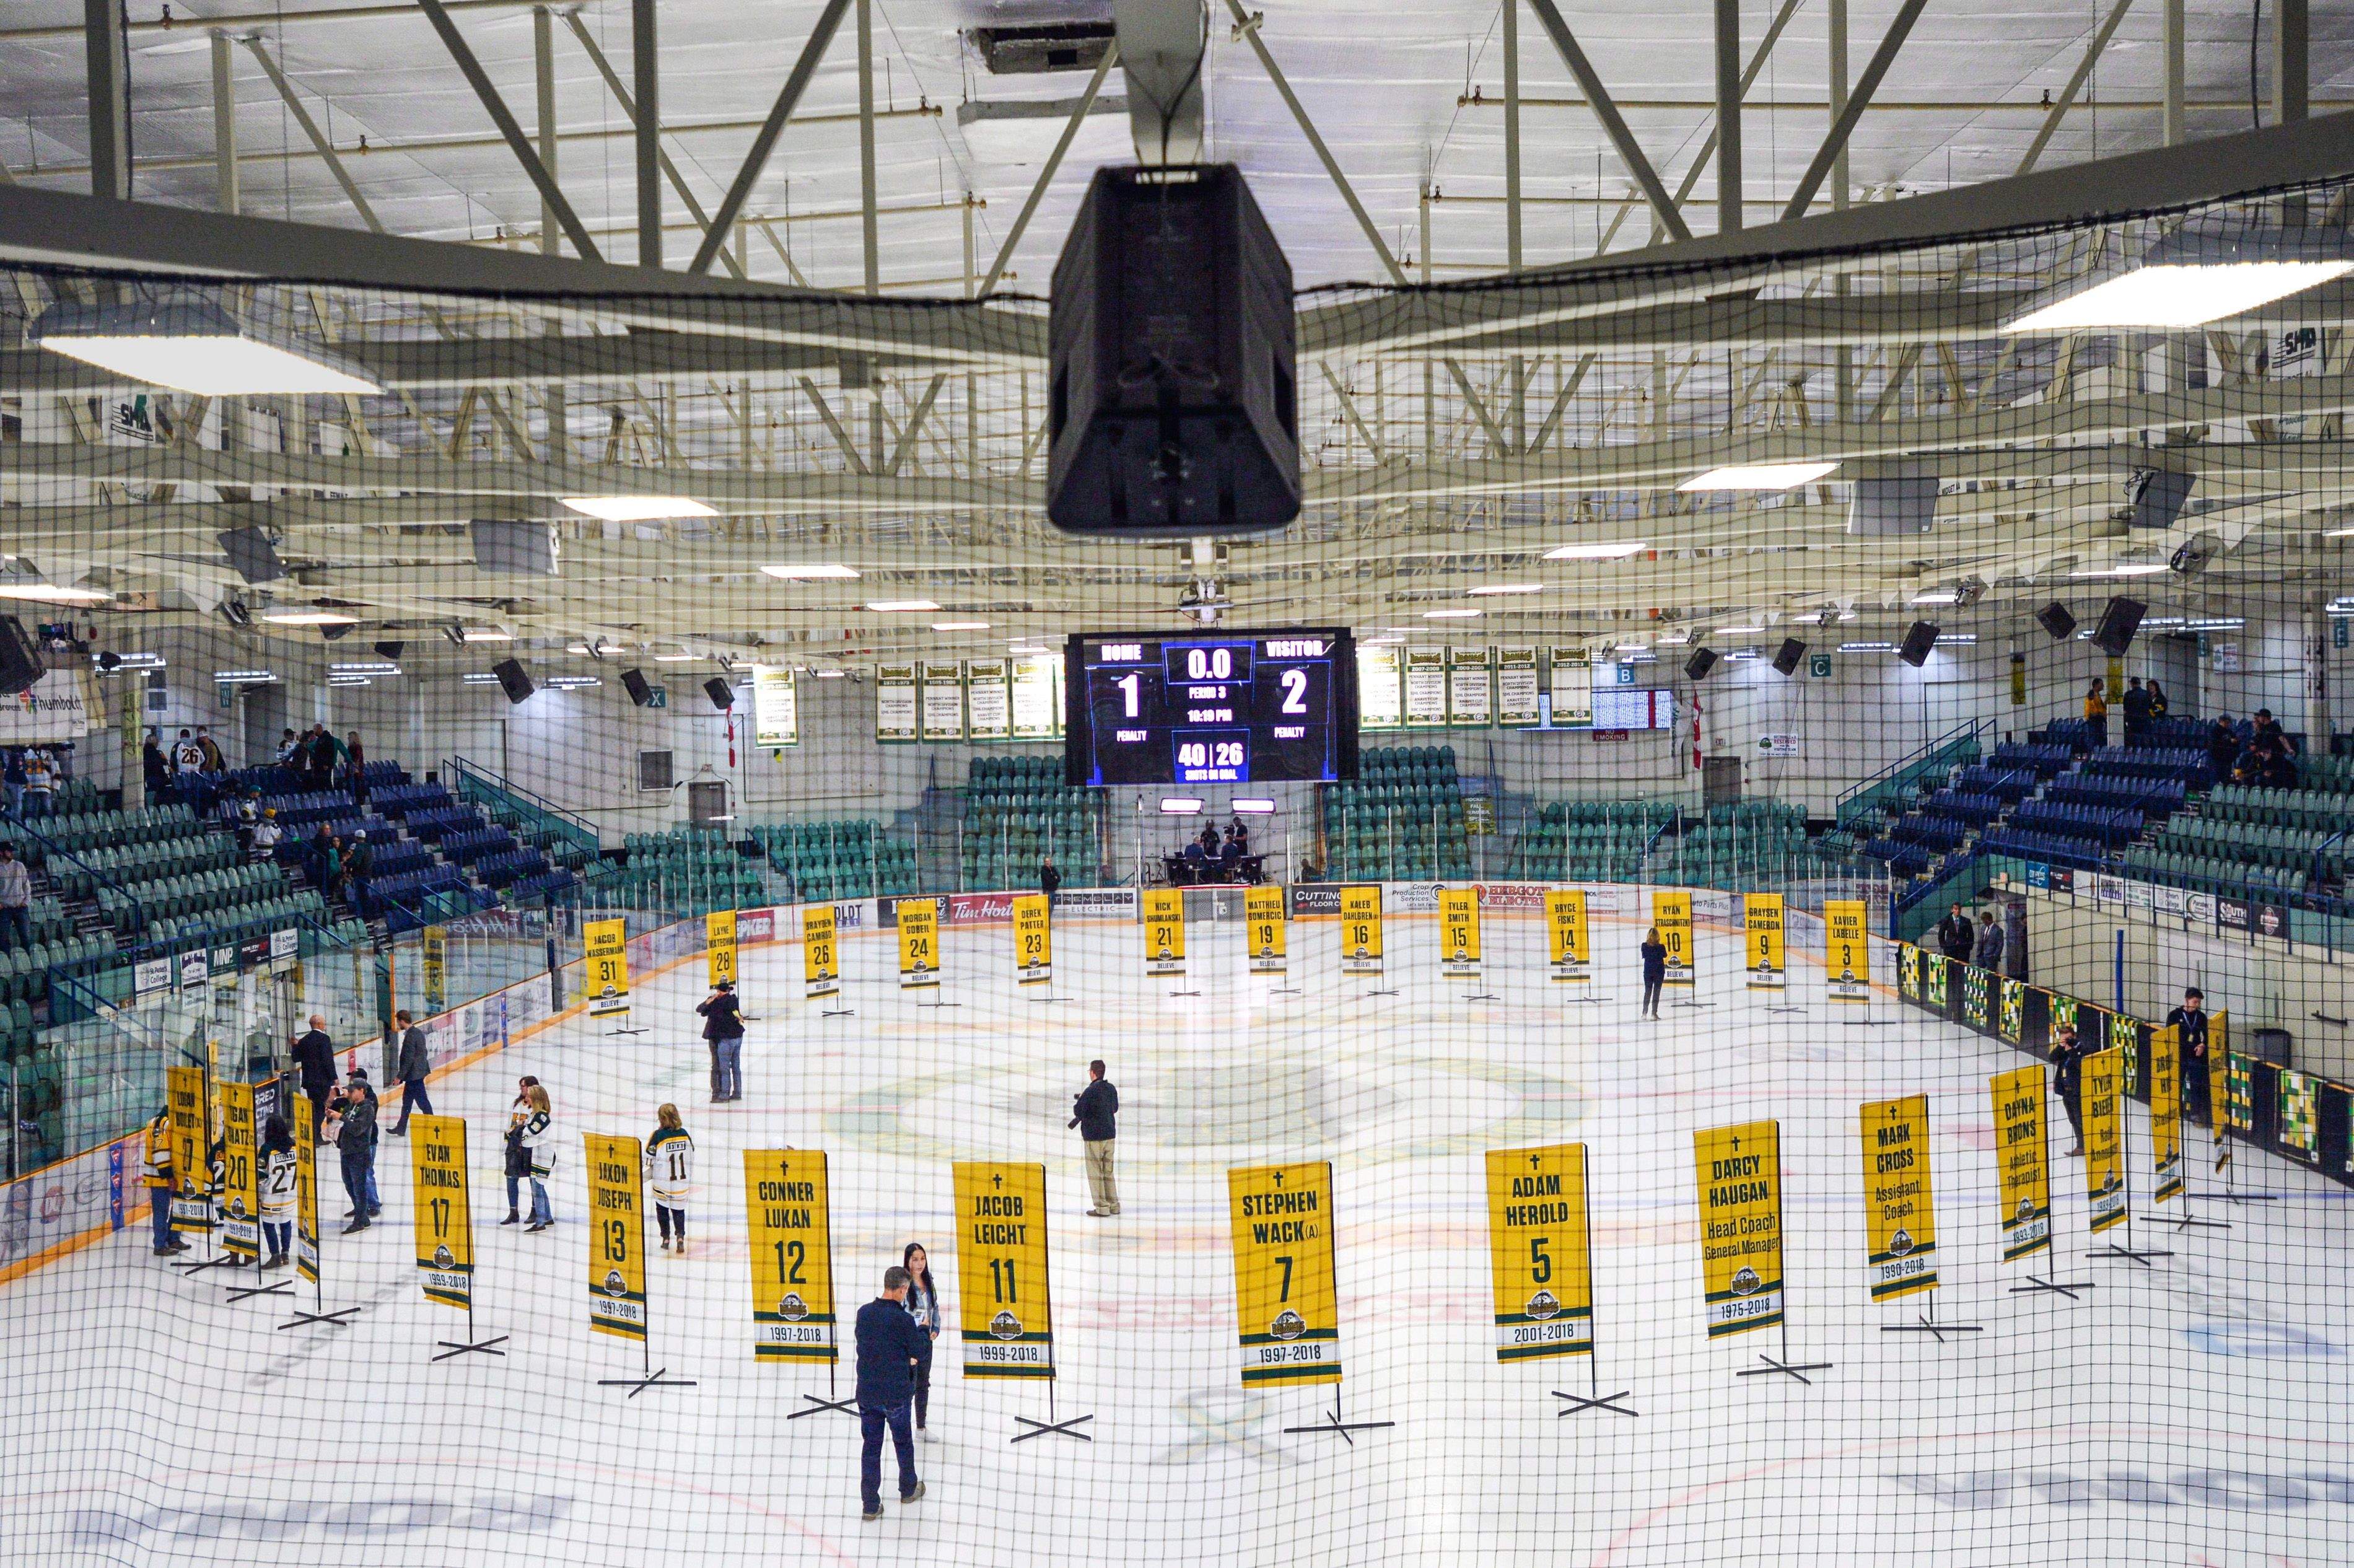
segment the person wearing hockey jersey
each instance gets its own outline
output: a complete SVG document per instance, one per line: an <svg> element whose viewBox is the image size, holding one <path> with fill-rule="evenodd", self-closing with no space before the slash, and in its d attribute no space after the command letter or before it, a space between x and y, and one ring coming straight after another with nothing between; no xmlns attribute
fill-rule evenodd
<svg viewBox="0 0 2354 1568"><path fill-rule="evenodd" d="M267 1255L260 1266L266 1270L288 1266L296 1205L297 1173L296 1160L289 1127L283 1117L272 1112L265 1120L260 1146L257 1155L260 1182L260 1225Z"/></svg>
<svg viewBox="0 0 2354 1568"><path fill-rule="evenodd" d="M694 1143L674 1104L665 1103L658 1108L658 1127L644 1147L645 1173L651 1184L663 1250L672 1250L674 1230L676 1253L683 1256L686 1250L687 1201L692 1191Z"/></svg>
<svg viewBox="0 0 2354 1568"><path fill-rule="evenodd" d="M170 1219L175 1172L169 1107L159 1110L147 1127L143 1180L151 1207L151 1235L154 1256L167 1256L190 1250L187 1244L172 1232Z"/></svg>
<svg viewBox="0 0 2354 1568"><path fill-rule="evenodd" d="M525 1234L545 1231L553 1225L553 1214L546 1183L552 1176L557 1155L558 1136L553 1119L552 1098L544 1085L535 1082L525 1090L527 1107L521 1141L529 1151L529 1174L533 1199L532 1218Z"/></svg>

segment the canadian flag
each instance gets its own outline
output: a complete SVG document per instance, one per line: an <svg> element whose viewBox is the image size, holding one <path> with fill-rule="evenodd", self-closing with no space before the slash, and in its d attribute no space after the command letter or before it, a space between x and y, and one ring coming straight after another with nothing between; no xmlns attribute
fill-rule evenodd
<svg viewBox="0 0 2354 1568"><path fill-rule="evenodd" d="M1702 770L1702 703L1696 691L1691 704L1692 722L1691 729L1692 766L1695 771Z"/></svg>

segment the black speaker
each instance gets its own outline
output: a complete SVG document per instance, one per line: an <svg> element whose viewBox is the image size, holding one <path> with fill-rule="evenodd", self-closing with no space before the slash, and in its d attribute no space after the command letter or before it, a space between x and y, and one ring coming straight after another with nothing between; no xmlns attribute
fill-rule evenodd
<svg viewBox="0 0 2354 1568"><path fill-rule="evenodd" d="M2062 605L2054 601L2037 612L2034 619L2053 641L2064 641L2072 635L2077 624L2073 615Z"/></svg>
<svg viewBox="0 0 2354 1568"><path fill-rule="evenodd" d="M723 711L732 708L734 698L733 689L726 681L719 677L712 677L704 683L703 687L715 707Z"/></svg>
<svg viewBox="0 0 2354 1568"><path fill-rule="evenodd" d="M323 641L337 641L349 634L353 628L351 622L322 625L320 630Z"/></svg>
<svg viewBox="0 0 2354 1568"><path fill-rule="evenodd" d="M1807 645L1804 641L1793 638L1785 640L1772 661L1773 667L1777 673L1786 676L1794 675L1806 652Z"/></svg>
<svg viewBox="0 0 2354 1568"><path fill-rule="evenodd" d="M1703 678L1718 661L1718 655L1712 651L1704 647L1695 649L1688 658L1683 667L1683 672L1689 679L1698 681Z"/></svg>
<svg viewBox="0 0 2354 1568"><path fill-rule="evenodd" d="M1055 268L1050 291L1048 517L1055 527L1073 534L1179 537L1253 533L1286 526L1300 511L1293 295L1289 265L1235 164L1103 167L1097 170Z"/></svg>
<svg viewBox="0 0 2354 1568"><path fill-rule="evenodd" d="M492 669L510 704L520 704L535 693L535 687L520 662L510 657L495 664Z"/></svg>
<svg viewBox="0 0 2354 1568"><path fill-rule="evenodd" d="M652 689L650 683L639 669L630 669L622 673L621 681L634 705L643 707L651 701Z"/></svg>
<svg viewBox="0 0 2354 1568"><path fill-rule="evenodd" d="M37 642L28 639L19 620L14 616L0 616L0 692L17 694L28 691L47 672Z"/></svg>
<svg viewBox="0 0 2354 1568"><path fill-rule="evenodd" d="M2123 657L2127 651L2147 608L2144 603L2117 596L2107 602L2094 637L2096 645L2114 657Z"/></svg>
<svg viewBox="0 0 2354 1568"><path fill-rule="evenodd" d="M1925 621L1916 621L1909 629L1898 651L1899 659L1916 668L1921 667L1938 639L1940 630L1935 624Z"/></svg>
<svg viewBox="0 0 2354 1568"><path fill-rule="evenodd" d="M405 642L400 641L380 641L372 645L373 652L385 660L398 662L405 648Z"/></svg>

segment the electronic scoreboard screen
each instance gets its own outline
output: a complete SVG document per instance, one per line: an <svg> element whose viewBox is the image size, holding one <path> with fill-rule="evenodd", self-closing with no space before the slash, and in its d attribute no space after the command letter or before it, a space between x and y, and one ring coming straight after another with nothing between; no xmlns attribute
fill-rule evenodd
<svg viewBox="0 0 2354 1568"><path fill-rule="evenodd" d="M1275 631L1205 631L1191 635L1087 634L1069 637L1066 653L1066 782L1081 785L1204 785L1341 780L1357 777L1356 652L1351 632L1339 629L1301 629Z"/></svg>

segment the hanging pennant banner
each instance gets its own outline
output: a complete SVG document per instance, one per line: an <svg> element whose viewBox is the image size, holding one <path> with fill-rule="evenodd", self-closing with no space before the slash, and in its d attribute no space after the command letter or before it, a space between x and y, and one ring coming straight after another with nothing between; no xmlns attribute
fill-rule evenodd
<svg viewBox="0 0 2354 1568"><path fill-rule="evenodd" d="M1591 953L1585 893L1580 889L1549 891L1545 896L1551 979L1555 981L1582 982L1591 980Z"/></svg>
<svg viewBox="0 0 2354 1568"><path fill-rule="evenodd" d="M900 983L903 990L937 988L939 983L938 907L931 898L917 897L900 899L895 907L899 946Z"/></svg>
<svg viewBox="0 0 2354 1568"><path fill-rule="evenodd" d="M806 1001L835 996L840 987L836 944L836 921L832 905L805 906L801 911Z"/></svg>
<svg viewBox="0 0 2354 1568"><path fill-rule="evenodd" d="M2084 1128L2087 1193L2091 1213L2090 1232L2096 1234L2125 1221L2127 1216L2122 1150L2122 1079L2125 1052L2113 1046L2085 1056L2081 1067L2080 1101Z"/></svg>
<svg viewBox="0 0 2354 1568"><path fill-rule="evenodd" d="M1712 1340L1782 1322L1786 1313L1782 1268L1782 1213L1777 1121L1765 1120L1695 1131L1694 1143L1701 1210L1706 1333Z"/></svg>
<svg viewBox="0 0 2354 1568"><path fill-rule="evenodd" d="M1377 885L1343 886L1341 891L1340 910L1341 918L1341 970L1344 976L1380 976L1383 972L1383 888Z"/></svg>
<svg viewBox="0 0 2354 1568"><path fill-rule="evenodd" d="M1052 952L1050 898L1045 893L1016 895L1012 901L1017 983L1023 985L1044 984L1051 981Z"/></svg>
<svg viewBox="0 0 2354 1568"><path fill-rule="evenodd" d="M315 1137L313 1131L313 1107L308 1096L299 1092L293 1096L290 1124L295 1152L296 1197L293 1260L298 1274L308 1282L319 1283L321 1260Z"/></svg>
<svg viewBox="0 0 2354 1568"><path fill-rule="evenodd" d="M830 1193L826 1154L818 1150L748 1150L743 1154L752 1289L754 1355L758 1361L782 1360L834 1362L838 1354L830 1237Z"/></svg>
<svg viewBox="0 0 2354 1568"><path fill-rule="evenodd" d="M958 1220L957 1270L959 1274L964 1376L974 1378L1040 1380L1055 1378L1044 1164L1032 1162L959 1161L953 1165L953 1185Z"/></svg>
<svg viewBox="0 0 2354 1568"><path fill-rule="evenodd" d="M473 1265L465 1122L458 1117L419 1114L413 1117L411 1148L414 1253L421 1291L427 1300L461 1309L470 1309Z"/></svg>
<svg viewBox="0 0 2354 1568"><path fill-rule="evenodd" d="M1785 900L1780 894L1746 894L1743 899L1745 980L1746 989L1776 991L1786 991L1787 970L1785 947Z"/></svg>
<svg viewBox="0 0 2354 1568"><path fill-rule="evenodd" d="M591 1330L642 1342L646 1338L647 1321L643 1250L642 1149L635 1137L584 1133L591 1231L588 1248L588 1287Z"/></svg>
<svg viewBox="0 0 2354 1568"><path fill-rule="evenodd" d="M1287 969L1287 948L1286 890L1278 885L1247 886L1245 897L1248 971L1255 974L1284 974Z"/></svg>
<svg viewBox="0 0 2354 1568"><path fill-rule="evenodd" d="M584 983L591 1018L625 1017L629 1012L630 980L626 949L626 920L617 918L584 922Z"/></svg>
<svg viewBox="0 0 2354 1568"><path fill-rule="evenodd" d="M1688 892L1657 891L1652 895L1652 924L1658 928L1665 952L1664 986L1691 988L1695 983L1691 920L1691 895Z"/></svg>
<svg viewBox="0 0 2354 1568"><path fill-rule="evenodd" d="M890 744L916 742L918 736L917 667L913 662L878 664L875 669L876 741Z"/></svg>
<svg viewBox="0 0 2354 1568"><path fill-rule="evenodd" d="M1899 1099L1864 1104L1861 1108L1867 1242L1868 1283L1872 1300L1886 1301L1934 1287L1937 1283L1935 1234L1928 1143L1928 1097L1922 1094Z"/></svg>
<svg viewBox="0 0 2354 1568"><path fill-rule="evenodd" d="M737 911L712 911L705 916L707 982L713 989L723 982L733 984L737 982L738 935Z"/></svg>
<svg viewBox="0 0 2354 1568"><path fill-rule="evenodd" d="M1441 970L1449 978L1478 978L1481 971L1481 927L1477 889L1444 890L1438 895Z"/></svg>
<svg viewBox="0 0 2354 1568"><path fill-rule="evenodd" d="M1824 906L1826 935L1826 967L1829 999L1834 1001L1868 1003L1871 999L1870 938L1867 905L1863 901L1827 900Z"/></svg>
<svg viewBox="0 0 2354 1568"><path fill-rule="evenodd" d="M250 1085L226 1081L220 1086L222 1116L222 1177L219 1199L223 1249L240 1257L252 1258L260 1256L260 1190L254 1086Z"/></svg>
<svg viewBox="0 0 2354 1568"><path fill-rule="evenodd" d="M1149 977L1183 976L1186 972L1184 905L1182 889L1150 889L1143 893L1141 906L1145 974Z"/></svg>
<svg viewBox="0 0 2354 1568"><path fill-rule="evenodd" d="M1239 1316L1241 1383L1245 1387L1341 1382L1330 1162L1229 1169L1230 1231Z"/></svg>
<svg viewBox="0 0 2354 1568"><path fill-rule="evenodd" d="M1487 1175L1497 1359L1507 1361L1586 1353L1593 1350L1585 1145L1571 1144L1487 1151Z"/></svg>
<svg viewBox="0 0 2354 1568"><path fill-rule="evenodd" d="M209 1234L213 1223L209 1193L209 1108L205 1069L195 1065L173 1065L165 1068L175 1185L171 1202L170 1224L173 1233Z"/></svg>
<svg viewBox="0 0 2354 1568"><path fill-rule="evenodd" d="M2051 1245L2049 1157L2046 1126L2046 1068L2040 1064L1993 1075L1989 1081L2001 1204L2002 1262L2030 1255Z"/></svg>
<svg viewBox="0 0 2354 1568"><path fill-rule="evenodd" d="M2165 1024L2151 1031L2148 1101L2152 1130L2155 1181L2152 1202L2162 1203L2185 1193L2181 1152L2180 1058L2179 1028Z"/></svg>

